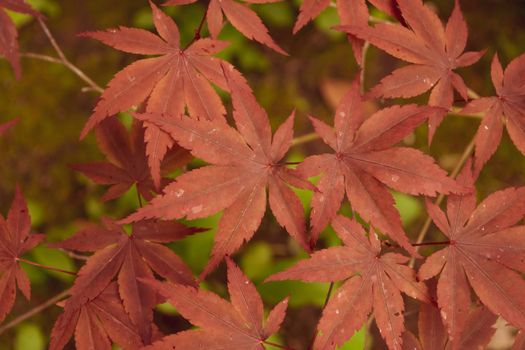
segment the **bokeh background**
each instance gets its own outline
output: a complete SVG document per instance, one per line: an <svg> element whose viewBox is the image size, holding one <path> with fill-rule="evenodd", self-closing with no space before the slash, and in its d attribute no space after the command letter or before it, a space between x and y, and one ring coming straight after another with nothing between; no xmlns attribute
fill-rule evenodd
<svg viewBox="0 0 525 350"><path fill-rule="evenodd" d="M19 116L20 122L0 140L0 210L4 215L9 208L16 183L20 184L29 203L34 231L46 233L50 242L68 237L87 222L98 222L103 215L120 218L138 207L135 191L131 191L119 200L101 203L99 199L104 190L70 168L70 164L103 159L93 134L79 143L79 134L97 99L97 93L85 89L85 85L63 66L23 57L23 79L16 81L5 59L0 59L0 122ZM237 66L247 77L259 101L267 110L273 126L279 125L295 107L297 114L295 136L307 135L313 131L307 119L308 113L330 122L334 108L358 70L344 35L329 29L338 22L336 10L331 7L294 37L290 32L298 11L299 1L284 1L279 3L253 6L268 26L273 37L291 56L285 57L243 37L228 24L219 37L232 43L220 56ZM48 25L68 58L103 87L117 71L139 57L120 52L89 39L78 37L77 33L123 25L154 30L147 0L106 1L102 0L27 0L46 15ZM306 256L277 224L271 215L266 215L262 225L253 239L235 257L241 268L256 284L267 306L272 306L286 296L291 295L291 305L281 333L273 341L283 341L295 348L304 349L313 333L329 284L290 282L261 283L265 278ZM475 65L460 72L468 85L481 95L493 94L489 71L491 56L497 51L504 66L512 59L525 51L525 0L462 0L461 5L470 29L468 50L488 49L487 54ZM433 155L444 169L451 170L476 131L480 120L450 115L438 130L431 148L427 146L425 125L403 141ZM506 133L500 146L481 174L477 187L480 198L505 187L525 185L525 158L515 149ZM0 349L37 350L46 348L53 323L60 311L60 307L51 307L0 335ZM19 296L6 322L66 289L72 282L71 276L41 270L25 265L32 282L32 298L29 302ZM171 245L198 274L207 261L218 216L209 218L193 221L193 225L212 229ZM19 26L21 51L55 55L39 26L30 17L13 14ZM414 241L426 217L420 199L404 195L394 194L408 233ZM204 3L165 9L179 24L184 44L190 41L205 9ZM368 89L401 63L372 47L368 52L365 84ZM74 271L83 263L59 251L40 246L26 257L40 263ZM356 334L343 349L383 349L377 330L374 325ZM172 332L189 326L170 306L162 305L157 309L156 319L161 331ZM299 161L308 155L320 153L327 149L321 142L316 140L293 147L288 161ZM224 266L207 278L205 287L227 297ZM490 349L510 348L514 330L501 323ZM453 0L428 0L443 20L449 17L453 4ZM416 326L417 305L407 302L407 327L414 331ZM333 232L325 230L319 247L340 244ZM367 106L370 112L395 101L378 101ZM440 239L440 234L432 226L426 239ZM309 192L298 191L308 211ZM413 101L425 102L426 96ZM200 166L196 160L189 167Z"/></svg>

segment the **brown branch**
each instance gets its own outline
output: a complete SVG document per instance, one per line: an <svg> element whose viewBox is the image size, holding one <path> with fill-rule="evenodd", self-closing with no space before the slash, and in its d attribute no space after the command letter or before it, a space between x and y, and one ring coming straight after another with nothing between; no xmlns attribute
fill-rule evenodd
<svg viewBox="0 0 525 350"><path fill-rule="evenodd" d="M207 16L207 11L206 10L197 28L195 29L194 36L190 42L187 46L188 47L192 45L193 43L201 38L201 32Z"/></svg>
<svg viewBox="0 0 525 350"><path fill-rule="evenodd" d="M50 56L32 53L27 53L23 54L23 56L42 60L54 63L61 64L70 70L82 80L89 85L91 89L100 93L101 93L105 90L97 84L81 70L76 66L69 61L53 36L45 23L42 19L38 19L39 24L53 47L59 58L58 59Z"/></svg>
<svg viewBox="0 0 525 350"><path fill-rule="evenodd" d="M51 298L39 305L31 309L25 313L15 318L11 321L0 327L0 335L9 329L14 327L20 323L44 310L45 309L55 304L69 294L69 289L64 291L63 291Z"/></svg>

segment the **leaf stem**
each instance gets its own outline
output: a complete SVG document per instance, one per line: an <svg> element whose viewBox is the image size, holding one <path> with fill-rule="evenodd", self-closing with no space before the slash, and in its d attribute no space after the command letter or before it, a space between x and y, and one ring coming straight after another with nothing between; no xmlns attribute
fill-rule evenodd
<svg viewBox="0 0 525 350"><path fill-rule="evenodd" d="M475 143L475 137L473 137L469 144L468 144L455 167L450 175L452 178L456 178L463 166L467 160L471 155L474 149ZM431 223L431 218L428 216L425 222L418 235L416 242L414 246L416 247L416 251L418 251L418 244L422 243L427 233ZM436 198L435 204L439 206L445 198L445 194L441 194ZM415 260L416 259L412 258L409 264L410 268L414 266Z"/></svg>
<svg viewBox="0 0 525 350"><path fill-rule="evenodd" d="M323 312L327 305L330 299L332 291L333 291L334 283L335 282L331 282L328 289L323 306L321 311ZM308 350L312 350L317 336L317 330L316 330L310 342L310 345L308 346Z"/></svg>
<svg viewBox="0 0 525 350"><path fill-rule="evenodd" d="M430 242L414 243L410 245L417 247L420 246L424 246L441 245L446 245L450 244L450 241L446 240L448 241L440 241Z"/></svg>
<svg viewBox="0 0 525 350"><path fill-rule="evenodd" d="M268 341L264 340L263 343L264 344L275 347L280 349L289 350L295 350L294 348L283 345L282 345Z"/></svg>
<svg viewBox="0 0 525 350"><path fill-rule="evenodd" d="M193 43L201 38L201 32L207 16L207 12L209 11L205 11L203 16L197 28L195 29L194 36L190 42L187 46L188 47L190 47Z"/></svg>
<svg viewBox="0 0 525 350"><path fill-rule="evenodd" d="M47 26L43 20L39 18L38 21L43 31L53 47L59 58L52 57L50 56L32 53L26 53L22 55L24 56L34 58L54 63L61 64L70 70L82 80L90 86L92 90L102 93L104 90L82 71L68 60Z"/></svg>
<svg viewBox="0 0 525 350"><path fill-rule="evenodd" d="M49 307L55 304L69 294L69 289L61 292L53 297L33 308L29 310L25 313L15 318L11 321L0 327L0 335L9 329L14 327L20 323Z"/></svg>
<svg viewBox="0 0 525 350"><path fill-rule="evenodd" d="M52 271L60 272L63 273L71 275L76 276L76 274L77 273L66 270L65 270L58 268L44 265L28 260L22 258L18 258L15 260L31 265L45 269Z"/></svg>
<svg viewBox="0 0 525 350"><path fill-rule="evenodd" d="M136 188L136 190L138 201L140 208L144 207L143 206L143 205L140 193L138 189L139 188L135 186Z"/></svg>
<svg viewBox="0 0 525 350"><path fill-rule="evenodd" d="M319 137L319 135L317 133L313 132L294 138L292 141L291 147L292 146L296 146L301 144L310 142L318 139Z"/></svg>

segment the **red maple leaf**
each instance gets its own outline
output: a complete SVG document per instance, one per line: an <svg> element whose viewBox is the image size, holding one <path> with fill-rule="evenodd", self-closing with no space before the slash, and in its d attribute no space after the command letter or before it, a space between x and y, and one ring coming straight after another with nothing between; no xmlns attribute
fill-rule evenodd
<svg viewBox="0 0 525 350"><path fill-rule="evenodd" d="M408 330L403 336L403 350L451 350L455 345L459 349L484 349L490 341L496 330L493 326L497 320L496 316L484 307L477 307L472 309L469 313L465 328L459 340L459 344L454 344L448 341L448 334L443 324L439 308L430 303L421 303L419 310L418 328L419 332L419 340Z"/></svg>
<svg viewBox="0 0 525 350"><path fill-rule="evenodd" d="M449 110L453 103L453 93L454 89L467 101L467 88L462 78L453 70L475 64L485 51L463 53L466 45L468 34L468 29L457 0L453 11L445 28L435 13L420 0L397 0L403 17L410 28L397 24L380 23L373 27L355 26L339 26L338 28L363 40L367 41L395 57L412 64L398 69L382 79L380 83L370 91L370 96L393 98L401 97L408 98L422 94L432 89L429 100L429 105L442 107ZM445 112L433 115L429 120L429 142L431 141L436 130L444 117Z"/></svg>
<svg viewBox="0 0 525 350"><path fill-rule="evenodd" d="M268 30L256 13L247 6L233 0L210 0L208 6L206 17L208 28L212 38L216 39L219 35L224 24L223 19L223 13L232 25L241 33L248 38L259 42L282 54L287 55L285 51L276 44L269 34ZM164 3L164 6L192 4L198 0L169 0ZM279 2L283 0L244 0L247 4L254 3L258 4L263 3Z"/></svg>
<svg viewBox="0 0 525 350"><path fill-rule="evenodd" d="M16 286L20 290L27 299L30 299L30 282L26 274L21 268L18 260L23 254L36 246L44 237L44 235L38 234L30 234L31 222L28 210L27 205L19 188L17 187L12 204L6 219L0 214L0 322L2 322L13 306L16 296Z"/></svg>
<svg viewBox="0 0 525 350"><path fill-rule="evenodd" d="M183 114L186 105L191 116L212 120L216 119L223 120L226 112L220 98L208 81L213 83L224 89L228 89L221 67L221 63L229 66L234 73L240 75L230 64L211 56L227 46L226 42L206 38L197 40L185 49L180 46L180 35L176 23L150 2L155 26L160 37L144 29L122 27L105 31L85 33L83 35L99 40L108 45L125 52L147 55L161 55L157 57L138 60L123 69L110 81L83 130L82 137L97 124L108 117L127 110L147 100L145 111L162 114L169 113L176 116ZM173 140L153 123L146 123L145 140L148 159L155 185L160 186L160 164L167 151L173 144Z"/></svg>
<svg viewBox="0 0 525 350"><path fill-rule="evenodd" d="M220 120L195 120L182 116L176 119L155 114L144 114L139 117L158 124L160 128L169 133L181 146L190 150L193 155L212 164L181 175L171 184L164 188L164 195L155 198L146 206L130 216L123 222L128 222L149 218L172 219L186 217L190 219L205 217L225 209L218 226L211 258L201 277L211 271L225 256L233 253L246 241L250 239L259 226L266 208L266 187L269 187L269 201L272 211L280 225L306 249L308 249L305 236L304 210L301 203L288 184L298 187L314 188L311 184L302 179L280 162L290 147L293 136L294 113L277 130L272 139L270 126L267 114L257 102L251 91L227 72L231 90L232 90L233 114L238 131Z"/></svg>
<svg viewBox="0 0 525 350"><path fill-rule="evenodd" d="M96 183L111 186L102 197L102 202L120 197L135 184L139 193L149 201L157 192L148 166L144 138L145 131L141 122L137 121L133 122L129 135L127 130L117 118L111 118L105 120L96 127L96 134L99 147L109 162L92 162L72 165L72 168L84 174ZM187 164L193 158L188 152L177 145L173 145L161 165L161 174L167 173ZM162 178L161 186L167 185L169 178Z"/></svg>
<svg viewBox="0 0 525 350"><path fill-rule="evenodd" d="M71 297L66 305L66 310L70 309L74 311L99 295L113 279L117 275L119 292L126 310L132 321L137 327L143 342L147 344L151 341L153 316L152 308L157 304L156 292L138 281L139 278L153 278L152 271L173 282L195 287L196 283L191 271L179 257L171 250L159 243L167 243L183 238L197 230L188 228L176 222L166 222L142 221L134 224L132 234L128 235L125 231L110 220L105 220L105 227L93 226L78 232L70 238L52 245L56 247L72 250L95 252L80 270L71 291Z"/></svg>
<svg viewBox="0 0 525 350"><path fill-rule="evenodd" d="M345 191L353 209L374 226L384 232L410 252L415 252L404 232L398 212L394 207L394 199L385 186L395 190L415 195L423 194L433 196L438 192L445 193L462 190L454 181L446 176L446 172L437 166L432 158L415 149L402 147L391 147L410 133L429 116L440 110L433 107L410 105L390 107L382 110L365 119L362 101L357 80L342 100L336 111L334 119L335 130L315 118L311 118L315 130L321 137L336 153L309 156L298 167L298 171L306 177L309 177L324 173L318 183L319 192L314 193L311 203L311 245L315 244L319 234L335 215L341 204Z"/></svg>
<svg viewBox="0 0 525 350"><path fill-rule="evenodd" d="M309 258L284 271L271 276L266 281L273 281L293 279L309 282L330 282L346 280L330 300L324 309L317 328L318 332L314 346L316 350L332 349L343 344L366 320L372 309L378 326L390 349L401 349L403 331L405 330L403 313L404 307L401 291L410 296L425 302L429 302L428 292L425 284L417 281L413 270L405 265L410 259L403 255L395 253L380 254L381 245L376 235L372 231L367 239L365 230L355 221L338 215L332 222L332 226L345 245L341 247L333 247L315 252Z"/></svg>
<svg viewBox="0 0 525 350"><path fill-rule="evenodd" d="M23 0L0 0L0 55L4 56L10 63L18 80L21 76L21 68L19 60L20 59L19 48L17 39L18 33L15 25L5 10L7 10L30 15L41 18L44 17L36 11L28 4Z"/></svg>
<svg viewBox="0 0 525 350"><path fill-rule="evenodd" d="M95 298L76 308L69 308L67 302L65 310L58 318L52 330L50 348L52 350L62 350L73 334L75 334L76 349L85 349L108 350L112 349L112 340L126 350L131 350L140 348L143 344L140 336L136 327L129 318L119 296L117 283L114 282L107 285L103 291Z"/></svg>
<svg viewBox="0 0 525 350"><path fill-rule="evenodd" d="M496 92L496 96L492 97L484 97L471 101L461 112L468 113L486 112L482 122L479 127L476 136L476 147L474 171L475 177L480 172L483 166L495 152L501 140L504 123L513 142L521 153L525 155L525 83L522 81L525 76L525 54L514 59L507 67L504 72L496 53L493 59L491 67L491 73L492 79Z"/></svg>
<svg viewBox="0 0 525 350"><path fill-rule="evenodd" d="M523 296L525 289L525 282L519 272L525 272L525 226L513 226L524 217L525 211L525 187L505 189L494 193L488 197L476 208L476 198L474 190L471 194L449 196L447 203L447 215L436 205L427 200L428 213L436 225L449 239L447 247L429 256L419 270L419 276L424 280L440 274L437 289L437 298L443 320L448 330L450 340L457 344L466 325L471 298L469 284L480 299L493 313L500 315L509 322L521 328L525 328L525 300ZM469 161L458 178L459 183L474 189L473 178Z"/></svg>
<svg viewBox="0 0 525 350"><path fill-rule="evenodd" d="M181 314L185 318L200 329L190 330L168 336L144 349L152 350L171 349L204 349L225 350L236 349L265 350L263 343L271 335L277 332L284 318L288 304L288 299L285 299L275 306L269 315L265 324L263 324L264 309L261 298L253 284L231 260L227 258L228 274L228 288L230 296L230 303L211 292L180 285L169 285L156 281L146 281L159 290Z"/></svg>
<svg viewBox="0 0 525 350"><path fill-rule="evenodd" d="M14 119L4 123L0 124L0 135L4 134L7 130L14 126L18 121L18 119Z"/></svg>

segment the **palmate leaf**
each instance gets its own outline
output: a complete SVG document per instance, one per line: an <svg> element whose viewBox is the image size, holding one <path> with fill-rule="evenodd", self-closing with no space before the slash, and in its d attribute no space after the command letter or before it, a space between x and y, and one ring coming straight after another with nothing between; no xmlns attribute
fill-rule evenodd
<svg viewBox="0 0 525 350"><path fill-rule="evenodd" d="M72 314L99 295L117 275L118 288L124 307L132 322L137 328L143 344L147 344L151 342L153 334L153 316L152 309L157 303L158 299L154 290L138 282L139 278L153 278L153 272L175 283L186 285L195 286L196 283L191 271L179 257L168 248L161 244L181 239L196 231L175 222L165 222L143 221L134 223L132 235L126 234L124 230L109 220L105 220L105 227L92 226L78 232L70 238L52 246L72 250L95 252L80 270L71 291L71 297L66 303L65 312Z"/></svg>
<svg viewBox="0 0 525 350"><path fill-rule="evenodd" d="M180 47L180 36L178 28L174 21L150 2L155 26L160 36L142 29L122 27L105 31L85 33L81 35L93 38L124 52L147 55L158 55L158 57L148 58L136 61L117 73L103 93L83 131L82 136L103 120L119 112L125 111L147 100L145 108L147 112L163 114L168 113L177 116L184 113L186 105L191 116L211 120L215 119L223 120L226 112L220 98L209 82L227 90L228 88L220 64L228 65L233 74L240 75L230 64L211 56L227 46L226 42L204 38L197 40L186 48ZM160 186L161 174L160 164L168 149L174 145L173 139L154 124L147 122L145 128L146 154L156 188Z"/></svg>
<svg viewBox="0 0 525 350"><path fill-rule="evenodd" d="M394 208L394 199L388 191L387 186L395 190L415 195L435 196L437 192L444 193L457 192L463 189L446 176L446 172L437 166L432 158L416 149L392 146L408 135L427 118L441 110L434 107L410 105L396 106L384 109L365 119L358 83L356 82L343 98L335 113L333 129L319 120L310 118L316 131L336 153L312 156L305 159L296 169L305 177L323 174L317 185L320 190L312 197L311 226L311 244L315 244L319 234L335 215L341 204L345 191L353 209L374 226L387 234L409 252L415 252L404 232L398 211Z"/></svg>
<svg viewBox="0 0 525 350"><path fill-rule="evenodd" d="M200 278L208 274L224 257L237 251L243 243L251 238L259 226L266 209L266 188L269 188L269 202L271 210L281 226L307 250L303 209L299 199L288 185L313 189L312 185L295 174L293 170L280 163L290 146L293 135L294 113L289 117L286 122L279 127L272 139L271 130L267 114L257 102L251 91L238 82L235 77L227 73L231 90L234 109L233 116L237 126L237 130L222 121L195 120L184 116L176 118L166 117L156 114L141 114L140 118L156 123L183 147L189 149L193 155L212 164L181 175L171 184L164 188L164 195L154 198L149 204L127 218L124 222L128 222L151 218L171 219L184 217L191 219L205 217L224 209L224 213L219 223L210 260Z"/></svg>
<svg viewBox="0 0 525 350"><path fill-rule="evenodd" d="M10 311L15 301L17 287L27 299L30 299L31 292L30 287L30 282L26 274L20 266L18 259L26 252L38 245L45 235L30 233L31 225L31 221L26 202L18 186L12 204L6 219L0 214L0 323Z"/></svg>
<svg viewBox="0 0 525 350"><path fill-rule="evenodd" d="M249 39L257 41L282 54L287 55L285 51L277 45L271 37L267 28L257 14L246 5L244 5L234 0L210 0L208 6L206 16L209 32L214 40L218 37L224 25L223 13L230 23L241 33ZM192 4L198 0L169 0L164 3L164 6ZM247 3L269 3L283 1L281 0L242 0Z"/></svg>
<svg viewBox="0 0 525 350"><path fill-rule="evenodd" d="M343 25L337 28L368 42L393 56L412 64L396 70L386 77L370 92L370 96L379 97L396 98L400 97L407 98L419 95L431 90L429 105L442 107L447 110L453 105L453 91L456 90L466 101L467 97L467 88L463 80L454 70L474 64L483 55L485 51L464 53L468 35L468 30L457 0L453 11L445 27L437 15L420 0L397 0L404 20L410 28L405 27L400 24L391 24L381 23L371 27ZM436 130L443 119L445 112L433 115L429 120L429 142L431 141Z"/></svg>
<svg viewBox="0 0 525 350"><path fill-rule="evenodd" d="M448 237L450 242L447 247L429 256L419 270L420 279L425 280L440 274L437 289L438 304L451 341L454 349L460 349L461 335L466 326L471 298L470 285L481 301L492 312L502 317L510 323L520 328L525 328L525 300L522 296L525 290L525 282L521 275L525 270L524 258L525 254L525 228L521 226L513 226L525 215L525 187L502 190L494 193L488 197L476 208L476 200L475 193L464 195L452 195L448 197L447 214L443 213L439 207L427 201L428 212L435 224ZM459 176L458 181L466 186L474 187L470 161Z"/></svg>
<svg viewBox="0 0 525 350"><path fill-rule="evenodd" d="M448 341L448 334L443 324L439 308L431 303L421 303L419 310L419 322L418 320L419 340L411 332L407 331L403 336L403 350L447 350L452 349L453 343ZM494 327L497 317L486 308L481 306L473 308L469 313L464 330L460 337L458 349L484 349L488 344L496 331Z"/></svg>
<svg viewBox="0 0 525 350"><path fill-rule="evenodd" d="M285 315L289 299L282 300L270 313L264 325L263 322L263 302L254 285L231 260L227 258L229 302L210 292L180 285L172 285L164 284L158 281L145 281L160 291L177 310L180 314L200 329L187 331L168 336L144 349L151 350L174 349L178 350L189 349L224 350L234 349L253 350L264 350L263 342L271 335L278 331Z"/></svg>
<svg viewBox="0 0 525 350"><path fill-rule="evenodd" d="M157 192L148 165L144 140L145 130L141 121L134 121L129 133L117 118L111 118L103 121L96 128L96 134L99 147L108 160L107 162L92 162L72 165L72 168L82 173L96 183L111 186L102 197L103 202L120 197L134 185L136 185L138 192L149 201ZM172 145L161 165L161 174L163 175L187 164L193 158L188 152L177 145ZM163 176L161 183L162 187L168 183L169 179Z"/></svg>
<svg viewBox="0 0 525 350"><path fill-rule="evenodd" d="M313 349L320 350L333 349L348 340L361 326L373 310L377 324L390 349L401 349L402 341L402 334L405 330L403 312L405 307L400 291L423 302L430 302L426 285L417 281L413 270L405 265L410 259L400 254L394 253L381 254L381 244L373 232L367 238L364 230L357 222L338 215L332 222L332 226L344 243L343 247L333 247L313 253L310 258L302 261L285 271L270 276L266 281L273 281L293 279L309 282L330 282L346 280L325 307L317 328L318 332Z"/></svg>
<svg viewBox="0 0 525 350"><path fill-rule="evenodd" d="M461 112L468 113L486 112L476 134L476 148L474 170L476 176L479 173L484 165L495 152L501 140L504 125L505 124L512 141L521 153L525 155L525 53L511 61L504 72L496 53L493 59L491 67L491 71L492 81L496 91L496 96L492 97L484 97L471 101Z"/></svg>
<svg viewBox="0 0 525 350"><path fill-rule="evenodd" d="M90 350L94 349L101 350L108 350L112 349L112 341L116 343L126 350L131 350L140 348L143 344L137 328L132 322L126 312L119 296L117 283L113 282L106 286L102 292L96 297L77 308L67 308L58 318L52 330L50 349L55 350L62 349L67 343L73 334L75 334L76 349L81 350Z"/></svg>
<svg viewBox="0 0 525 350"><path fill-rule="evenodd" d="M36 11L28 4L23 0L0 0L0 55L5 57L10 63L15 73L16 78L19 79L21 76L20 56L18 42L17 40L18 34L15 24L8 15L5 10L7 10L30 15L41 18L44 17Z"/></svg>

